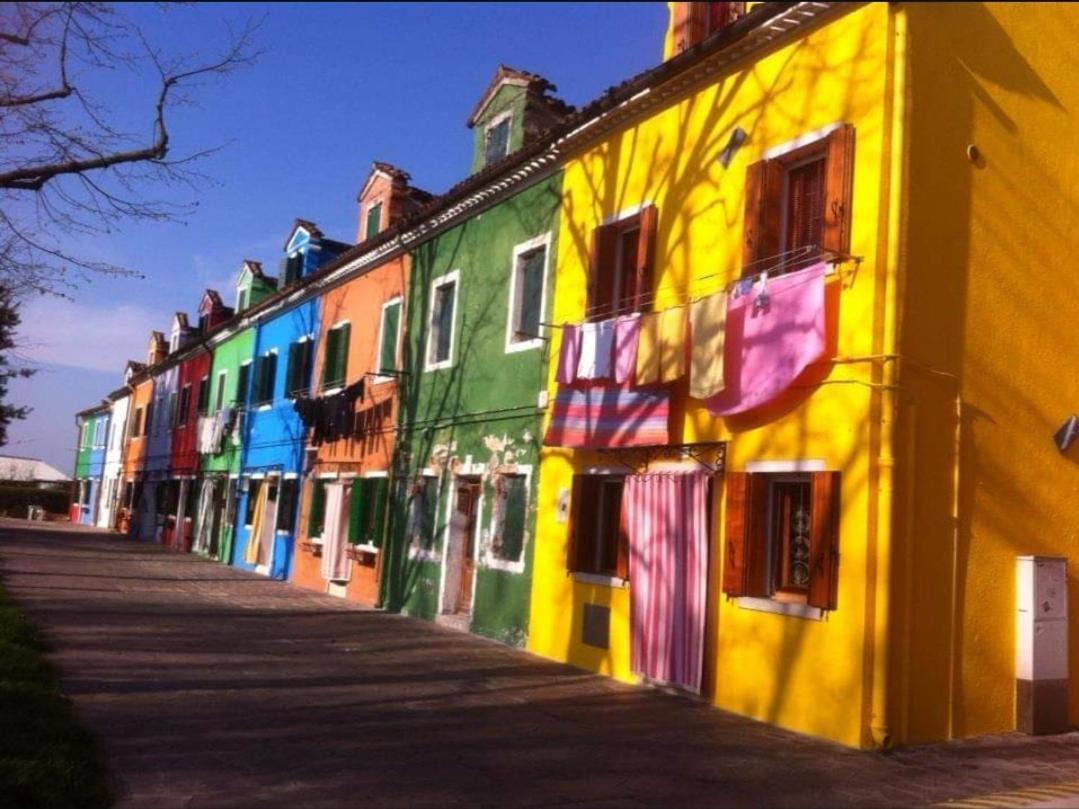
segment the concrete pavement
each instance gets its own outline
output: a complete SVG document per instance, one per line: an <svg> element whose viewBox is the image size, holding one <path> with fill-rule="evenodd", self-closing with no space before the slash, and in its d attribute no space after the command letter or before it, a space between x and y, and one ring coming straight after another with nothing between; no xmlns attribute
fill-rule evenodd
<svg viewBox="0 0 1079 809"><path fill-rule="evenodd" d="M729 806L916 805L1079 779L1079 733L1040 739L1005 735L881 754L849 750L719 711L687 698L634 688L422 621L374 612L190 556L86 529L1 522L0 575L4 586L53 642L62 684L85 720L101 736L123 805L137 807L551 805L618 806L698 805Z"/></svg>

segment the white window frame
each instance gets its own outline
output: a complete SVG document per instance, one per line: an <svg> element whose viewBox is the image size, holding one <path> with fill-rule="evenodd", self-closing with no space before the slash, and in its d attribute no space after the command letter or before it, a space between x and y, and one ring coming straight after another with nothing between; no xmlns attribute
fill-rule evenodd
<svg viewBox="0 0 1079 809"><path fill-rule="evenodd" d="M291 401L295 401L299 394L288 390L288 364L286 359L286 383L284 395L284 399ZM313 335L309 333L303 335L290 344L290 351L293 344L302 344L313 341ZM308 394L312 393L312 388L308 387ZM312 363L314 363L315 357L312 353ZM314 368L310 369L313 373Z"/></svg>
<svg viewBox="0 0 1079 809"><path fill-rule="evenodd" d="M341 384L331 388L321 389L321 378L324 374L325 365L328 360L327 354L329 333L346 325L351 325L350 319L343 319L333 324L330 328L326 330L327 339L323 341L323 364L319 374L319 391L321 396L330 396L342 391L346 385L348 372L348 355L346 351L346 360L343 379Z"/></svg>
<svg viewBox="0 0 1079 809"><path fill-rule="evenodd" d="M275 386L277 366L278 362L275 362L275 369L274 380L271 380L271 399L266 403L258 405L256 409L261 412L273 409L275 400ZM265 358L271 355L278 356L278 350L276 347L266 351L260 356Z"/></svg>
<svg viewBox="0 0 1079 809"><path fill-rule="evenodd" d="M550 251L551 233L549 231L541 235L516 245L513 249L510 270L510 277L505 346L505 354L541 348L545 342L546 328L541 324L545 321L548 278L550 263ZM539 316L540 325L538 335L531 339L515 341L516 298L519 263L522 256L540 248L544 249L544 259Z"/></svg>
<svg viewBox="0 0 1079 809"><path fill-rule="evenodd" d="M424 348L425 372L450 368L454 367L454 359L456 327L459 311L460 289L460 270L456 269L441 276L432 279L429 286L429 303L427 317L426 342ZM437 298L436 291L442 287L450 285L454 284L453 313L450 335L448 356L446 360L440 361L431 360L432 349L435 345L433 338L433 328L434 306Z"/></svg>
<svg viewBox="0 0 1079 809"><path fill-rule="evenodd" d="M398 295L384 302L380 310L380 317L374 364L370 379L372 386L395 380L397 376L385 375L380 375L376 372L381 369L381 355L385 323L385 314L387 309L394 305L400 305L400 311L396 339L395 338L394 358L395 370L401 370L398 366L401 350L401 338L403 330L404 310L404 301L403 296Z"/></svg>
<svg viewBox="0 0 1079 809"><path fill-rule="evenodd" d="M513 118L513 114L512 110L508 110L493 117L484 127L483 159L483 166L492 165L487 160L487 146L489 142L491 131L502 124L503 122L507 122L507 133L506 152L497 159L501 159L509 155L512 151L512 147L510 141L512 134Z"/></svg>
<svg viewBox="0 0 1079 809"><path fill-rule="evenodd" d="M520 559L516 562L501 559L495 555L492 545L496 529L496 505L497 497L492 497L492 504L488 528L481 537L482 552L480 563L484 568L492 569L515 574L520 574L524 572L528 545L531 539L531 533L526 526L522 544ZM532 483L533 465L517 465L511 475L525 477L526 497L524 507L526 516L532 504Z"/></svg>

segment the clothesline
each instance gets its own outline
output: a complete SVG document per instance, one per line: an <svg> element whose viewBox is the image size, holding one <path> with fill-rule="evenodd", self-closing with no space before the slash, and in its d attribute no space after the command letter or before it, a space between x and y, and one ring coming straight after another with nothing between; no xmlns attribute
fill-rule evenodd
<svg viewBox="0 0 1079 809"><path fill-rule="evenodd" d="M692 294L688 291L660 296L668 290L659 289L650 295L642 296L639 300L634 296L627 296L617 303L624 305L635 301L642 306L653 304L662 297L678 298L685 295L684 301L652 311L657 312L685 308L703 299L722 292L733 293L741 286L747 284L754 286L763 278L770 276L776 278L806 268L806 261L818 260L832 265L825 277L831 277L837 273L835 265L848 261L859 262L861 257L828 253L827 257L813 245L749 263L747 268L763 262L772 262L767 269L721 284L715 288L698 286ZM610 308L609 317L636 314L631 311L618 311L619 307L608 306L587 308L585 314L586 319L598 317L604 308ZM577 325L573 323L540 322L540 326L559 330ZM719 277L720 273L710 273L694 279L694 283L706 279Z"/></svg>

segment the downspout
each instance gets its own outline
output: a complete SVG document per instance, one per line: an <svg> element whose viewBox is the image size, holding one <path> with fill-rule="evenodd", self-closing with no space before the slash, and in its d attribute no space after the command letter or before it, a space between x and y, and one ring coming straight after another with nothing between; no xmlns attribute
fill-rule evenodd
<svg viewBox="0 0 1079 809"><path fill-rule="evenodd" d="M877 464L877 501L873 622L871 641L873 647L870 730L874 745L883 749L892 745L892 734L889 691L891 667L891 589L894 521L893 514L895 456L895 422L897 414L897 390L898 362L884 362L874 366L879 383L877 422L880 426ZM886 82L886 118L884 162L888 175L886 234L883 256L880 300L882 304L879 353L896 354L899 316L898 274L902 256L902 199L905 158L907 31L905 11L901 7L889 6L890 72Z"/></svg>

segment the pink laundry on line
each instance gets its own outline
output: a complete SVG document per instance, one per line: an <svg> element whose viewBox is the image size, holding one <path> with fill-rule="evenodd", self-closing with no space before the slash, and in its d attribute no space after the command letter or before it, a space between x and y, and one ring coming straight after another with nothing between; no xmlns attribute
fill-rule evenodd
<svg viewBox="0 0 1079 809"><path fill-rule="evenodd" d="M724 355L725 369L725 390L704 401L711 414L721 416L742 413L766 404L781 395L807 367L823 357L826 349L824 282L827 264L822 263L766 282L767 300L760 306L759 285L752 292L731 299L728 307Z"/></svg>

